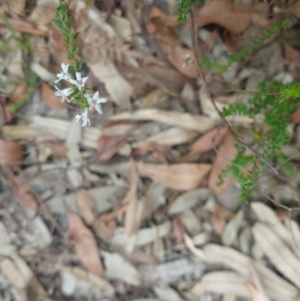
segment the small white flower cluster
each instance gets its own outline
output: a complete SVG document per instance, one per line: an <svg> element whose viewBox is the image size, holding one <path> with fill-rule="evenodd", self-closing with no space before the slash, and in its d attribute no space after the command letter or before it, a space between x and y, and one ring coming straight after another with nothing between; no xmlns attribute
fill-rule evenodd
<svg viewBox="0 0 300 301"><path fill-rule="evenodd" d="M90 125L90 120L88 117L88 110L95 108L98 113L102 115L101 103L106 103L107 99L99 97L99 92L97 91L93 96L86 94L83 95L87 102L90 108L85 108L84 112L80 115L75 116L77 123L82 118L82 127L87 126L85 125ZM62 63L61 65L63 72L58 74L57 75L58 79L54 82L56 83L62 80L65 80L76 86L79 91L82 91L88 78L89 77L82 77L81 72L76 72L76 80L72 78L68 72L69 65ZM55 86L56 90L55 95L61 97L61 101L64 102L65 100L69 102L73 100L71 99L67 98L74 92L74 88L68 88L61 90Z"/></svg>

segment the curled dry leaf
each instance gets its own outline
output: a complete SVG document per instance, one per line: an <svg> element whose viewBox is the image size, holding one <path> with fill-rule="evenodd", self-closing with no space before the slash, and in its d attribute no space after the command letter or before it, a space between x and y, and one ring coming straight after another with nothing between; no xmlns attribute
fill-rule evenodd
<svg viewBox="0 0 300 301"><path fill-rule="evenodd" d="M210 24L216 24L221 26L225 28L234 34L240 34L249 28L249 26L253 24L265 27L269 24L267 17L269 10L269 5L263 2L252 5L248 4L233 4L227 1L214 1L206 3L199 11L198 14L198 23L200 27Z"/></svg>
<svg viewBox="0 0 300 301"><path fill-rule="evenodd" d="M14 167L18 167L21 165L23 157L23 147L19 144L14 142L3 140L0 139L0 164L2 165L6 165Z"/></svg>
<svg viewBox="0 0 300 301"><path fill-rule="evenodd" d="M227 134L224 138L223 142L220 148L219 148L217 156L213 164L209 179L209 181L208 185L210 189L214 194L218 196L219 195L228 187L234 182L231 176L229 175L225 177L223 186L218 187L217 184L219 175L224 168L235 158L237 151L234 145L234 138L229 134Z"/></svg>
<svg viewBox="0 0 300 301"><path fill-rule="evenodd" d="M83 266L89 271L101 277L104 275L104 269L101 262L97 245L94 237L92 233L84 224L80 217L70 211L67 211L67 215L70 234L73 239L76 252L79 259Z"/></svg>
<svg viewBox="0 0 300 301"><path fill-rule="evenodd" d="M160 165L148 164L140 162L137 165L139 173L144 177L148 177L155 181L159 181L166 186L175 190L188 190L193 189L198 187L201 182L211 169L211 164L188 164L190 163L182 164L164 164Z"/></svg>
<svg viewBox="0 0 300 301"><path fill-rule="evenodd" d="M148 120L152 120L179 127L190 130L193 130L198 132L203 133L211 129L216 123L209 118L204 116L192 115L187 113L183 113L172 111L166 111L154 109L147 109L141 110L131 113L129 112L125 112L111 117L110 120L143 120L147 121Z"/></svg>

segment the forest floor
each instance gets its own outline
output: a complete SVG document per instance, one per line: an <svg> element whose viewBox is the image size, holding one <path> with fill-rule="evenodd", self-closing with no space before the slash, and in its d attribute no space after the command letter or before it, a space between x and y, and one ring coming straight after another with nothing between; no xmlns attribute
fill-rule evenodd
<svg viewBox="0 0 300 301"><path fill-rule="evenodd" d="M195 61L194 49L200 59L212 63L203 70L212 98L219 108L250 100L256 92L259 84L270 78L285 83L300 80L300 1L215 0L193 8L195 27L192 31L190 15L185 22L178 21L177 0L134 0L70 1L69 15L76 30L80 32L78 56L83 60L82 74L89 77L86 85L108 101L102 105L103 115L93 111L90 115L91 125L84 127L73 118L80 113L81 107L73 103L63 102L55 94L56 74L61 73L61 63L69 64L62 34L52 22L58 2L54 0L0 0L0 60L1 64L0 101L0 300L33 301L129 300L196 301L291 301L300 300L300 231L299 224L300 110L290 116L290 140L283 150L297 173L292 179L279 169L277 174L265 168L247 204L239 202L240 186L229 174L221 187L217 185L219 174L236 155L235 142L228 128L220 126L220 119L206 92ZM213 67L225 64L230 56L240 53L258 37L286 18L289 24L270 36L231 64L224 73ZM230 123L246 143L253 120L242 116L231 118ZM192 42L192 32L196 37L196 50ZM69 86L59 81L60 88Z"/></svg>

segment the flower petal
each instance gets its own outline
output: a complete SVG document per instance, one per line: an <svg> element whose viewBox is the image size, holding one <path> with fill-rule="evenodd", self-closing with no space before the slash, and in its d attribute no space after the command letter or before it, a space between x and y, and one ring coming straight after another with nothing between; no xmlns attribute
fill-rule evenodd
<svg viewBox="0 0 300 301"><path fill-rule="evenodd" d="M100 105L96 104L95 107L96 111L100 114L102 114L102 110Z"/></svg>

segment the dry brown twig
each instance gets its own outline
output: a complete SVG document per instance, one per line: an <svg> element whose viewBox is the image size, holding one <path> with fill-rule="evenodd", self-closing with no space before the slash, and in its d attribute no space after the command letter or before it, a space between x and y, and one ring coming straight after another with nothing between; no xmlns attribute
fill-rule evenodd
<svg viewBox="0 0 300 301"><path fill-rule="evenodd" d="M234 131L226 119L222 114L222 113L217 106L211 94L208 83L205 77L203 70L197 57L197 37L195 33L196 29L195 30L194 13L192 7L190 7L191 24L192 42L192 49L194 54L194 58L196 62L198 73L202 82L203 87L209 101L210 101L221 120L219 127L224 126L226 126L232 135L236 142L243 146L246 150L250 151L252 154L263 162L276 174L278 173L276 169L274 168L264 159L252 148L245 144L242 140ZM213 137L212 140L212 144L216 138L217 137Z"/></svg>

